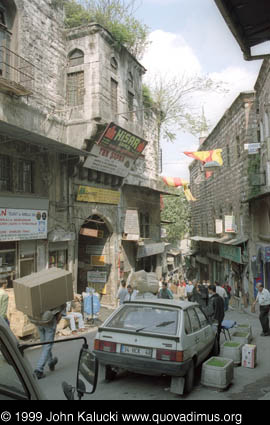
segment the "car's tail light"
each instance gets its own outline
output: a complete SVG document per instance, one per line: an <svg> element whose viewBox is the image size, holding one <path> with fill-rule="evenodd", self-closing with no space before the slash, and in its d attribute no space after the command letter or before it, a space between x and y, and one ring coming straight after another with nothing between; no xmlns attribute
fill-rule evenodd
<svg viewBox="0 0 270 425"><path fill-rule="evenodd" d="M162 349L157 349L156 355L156 359L159 360L167 361L182 362L183 360L183 351L179 351Z"/></svg>
<svg viewBox="0 0 270 425"><path fill-rule="evenodd" d="M108 341L104 341L96 339L95 338L94 345L94 349L99 351L112 352L116 352L116 343Z"/></svg>

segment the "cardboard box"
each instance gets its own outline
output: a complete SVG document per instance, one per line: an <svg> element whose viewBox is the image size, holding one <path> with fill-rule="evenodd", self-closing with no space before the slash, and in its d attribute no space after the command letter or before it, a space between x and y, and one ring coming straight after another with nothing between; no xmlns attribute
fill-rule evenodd
<svg viewBox="0 0 270 425"><path fill-rule="evenodd" d="M242 349L242 366L244 367L255 368L256 364L256 345L245 344Z"/></svg>
<svg viewBox="0 0 270 425"><path fill-rule="evenodd" d="M47 310L55 308L69 301L73 300L74 296L73 292L72 273L58 268L52 268L14 280L13 285L15 297L16 309L32 317L38 317Z"/></svg>

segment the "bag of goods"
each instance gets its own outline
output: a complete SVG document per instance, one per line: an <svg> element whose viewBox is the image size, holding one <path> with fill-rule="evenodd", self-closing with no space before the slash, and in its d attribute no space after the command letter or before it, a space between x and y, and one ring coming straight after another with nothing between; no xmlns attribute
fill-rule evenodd
<svg viewBox="0 0 270 425"><path fill-rule="evenodd" d="M135 272L131 272L129 276L127 281L127 285L131 285L134 289L138 290L140 294L143 293L149 292L153 294L154 294L158 293L159 287L159 282L157 277L155 273L151 272L147 272L143 270L142 270Z"/></svg>

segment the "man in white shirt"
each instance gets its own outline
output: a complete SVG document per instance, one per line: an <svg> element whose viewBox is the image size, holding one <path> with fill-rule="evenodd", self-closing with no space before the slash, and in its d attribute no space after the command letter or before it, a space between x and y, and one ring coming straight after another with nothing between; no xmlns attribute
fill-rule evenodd
<svg viewBox="0 0 270 425"><path fill-rule="evenodd" d="M123 304L128 293L128 291L126 287L126 283L125 280L122 280L121 283L121 285L118 291L117 295L117 299L119 299L119 303L120 305Z"/></svg>
<svg viewBox="0 0 270 425"><path fill-rule="evenodd" d="M259 319L262 327L263 333L262 331L261 336L268 336L270 335L269 326L269 320L268 316L270 309L270 294L268 290L264 288L262 283L257 284L258 293L256 299L253 304L254 306L258 301L260 308L260 312Z"/></svg>
<svg viewBox="0 0 270 425"><path fill-rule="evenodd" d="M125 301L134 301L138 292L137 290L133 289L133 288L130 284L127 286L127 290L128 292L125 298Z"/></svg>
<svg viewBox="0 0 270 425"><path fill-rule="evenodd" d="M216 293L223 298L224 303L224 307L226 305L226 301L225 301L228 296L227 293L223 287L222 288L218 282L215 282L216 288Z"/></svg>
<svg viewBox="0 0 270 425"><path fill-rule="evenodd" d="M194 287L192 281L189 281L187 285L186 284L187 297L190 302L192 294Z"/></svg>

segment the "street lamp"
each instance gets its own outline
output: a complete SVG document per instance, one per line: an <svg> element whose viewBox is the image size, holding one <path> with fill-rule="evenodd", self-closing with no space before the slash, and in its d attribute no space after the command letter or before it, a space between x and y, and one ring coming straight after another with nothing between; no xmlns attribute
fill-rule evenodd
<svg viewBox="0 0 270 425"><path fill-rule="evenodd" d="M205 162L204 169L206 171L214 171L218 170L221 166L218 162L214 161L210 161L206 163Z"/></svg>

